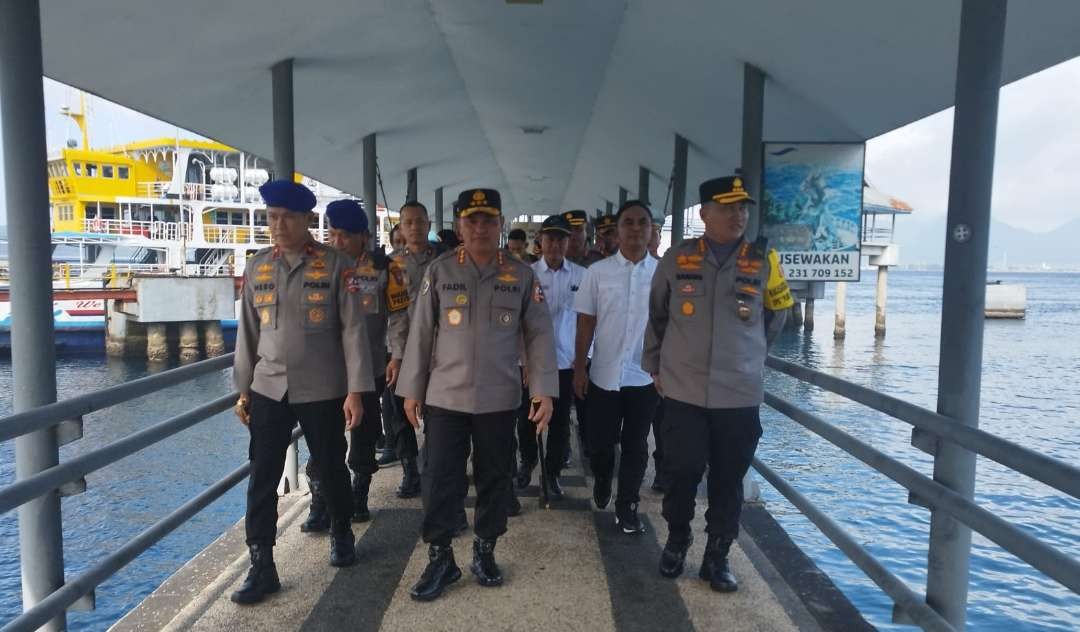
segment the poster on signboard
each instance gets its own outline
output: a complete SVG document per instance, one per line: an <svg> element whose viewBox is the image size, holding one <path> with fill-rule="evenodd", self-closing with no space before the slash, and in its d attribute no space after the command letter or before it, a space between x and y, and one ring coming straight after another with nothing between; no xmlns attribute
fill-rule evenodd
<svg viewBox="0 0 1080 632"><path fill-rule="evenodd" d="M778 252L785 275L789 280L808 281L859 281L864 158L865 148L863 143L764 143L764 155L761 218L762 233Z"/></svg>

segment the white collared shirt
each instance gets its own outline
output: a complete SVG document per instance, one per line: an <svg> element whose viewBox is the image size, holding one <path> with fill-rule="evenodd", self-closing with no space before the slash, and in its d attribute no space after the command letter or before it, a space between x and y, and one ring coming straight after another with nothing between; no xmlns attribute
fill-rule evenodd
<svg viewBox="0 0 1080 632"><path fill-rule="evenodd" d="M561 267L556 270L549 267L542 256L532 267L543 290L546 302L553 321L555 337L557 366L560 370L572 368L575 353L576 315L574 309L575 299L586 269L565 258Z"/></svg>
<svg viewBox="0 0 1080 632"><path fill-rule="evenodd" d="M586 269L574 306L576 312L594 316L598 319L594 335L590 380L603 390L616 391L625 386L645 386L652 383L651 376L641 368L641 361L645 330L648 318L648 304L652 278L657 266L657 260L647 254L641 261L635 264L618 253L595 263Z"/></svg>

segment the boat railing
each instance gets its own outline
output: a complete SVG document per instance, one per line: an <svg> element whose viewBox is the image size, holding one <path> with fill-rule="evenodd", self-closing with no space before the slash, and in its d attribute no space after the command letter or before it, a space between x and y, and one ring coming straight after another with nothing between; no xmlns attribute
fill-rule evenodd
<svg viewBox="0 0 1080 632"><path fill-rule="evenodd" d="M807 410L771 392L766 392L764 403L908 490L910 502L931 509L944 512L1073 592L1080 594L1080 561L1053 547L1029 531L1006 520ZM912 425L914 445L933 454L942 442L949 442L1033 479L1074 498L1080 499L1080 468L1039 453L987 432L962 424L935 412L825 373L770 356L765 364L771 369ZM874 556L852 535L759 458L754 458L753 466L774 488L797 508L895 603L894 617L899 621L913 623L927 630L954 630L951 626L918 594Z"/></svg>
<svg viewBox="0 0 1080 632"><path fill-rule="evenodd" d="M231 408L238 394L231 392L183 413L152 424L110 443L61 462L58 449L54 457L55 465L0 488L0 515L43 496L56 495L67 497L87 491L86 476L122 459L162 442ZM67 579L61 587L1 628L5 632L35 630L72 607L92 607L94 589L249 475L250 463L244 463L185 502L116 549L105 553L77 576ZM233 355L227 354L9 416L0 420L0 443L38 432L55 433L57 448L82 438L85 416L189 381L205 375L226 370L231 366ZM63 540L57 543L39 542L32 552L47 556L62 554ZM37 559L21 559L23 565L38 564ZM298 428L293 434L294 442L301 434ZM61 551L49 550L49 546L59 546Z"/></svg>
<svg viewBox="0 0 1080 632"><path fill-rule="evenodd" d="M874 243L889 244L893 242L894 230L889 227L885 227L868 225L864 225L862 233L862 242L867 243Z"/></svg>

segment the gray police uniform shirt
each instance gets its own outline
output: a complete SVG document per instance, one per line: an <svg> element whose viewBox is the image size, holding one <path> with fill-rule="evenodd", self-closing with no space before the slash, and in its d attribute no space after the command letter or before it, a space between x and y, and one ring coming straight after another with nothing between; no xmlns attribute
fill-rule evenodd
<svg viewBox="0 0 1080 632"><path fill-rule="evenodd" d="M372 252L366 252L354 261L354 273L348 284L348 291L357 294L365 318L374 375L379 376L385 374L387 347L388 321L396 312L407 313L409 300L404 278L404 272L400 264L391 259L378 260Z"/></svg>
<svg viewBox="0 0 1080 632"><path fill-rule="evenodd" d="M249 259L245 272L234 362L234 384L241 393L253 391L279 402L288 394L289 403L304 403L340 398L351 392L374 392L373 375L366 328L358 294L348 291L354 263L349 256L314 241L308 243L296 265L291 265L277 247L262 249Z"/></svg>
<svg viewBox="0 0 1080 632"><path fill-rule="evenodd" d="M685 241L665 252L653 277L641 367L651 374L658 374L665 397L708 409L752 407L763 402L763 372L768 344L782 327L790 298L774 250L764 254L758 244L743 240L733 254L721 265L702 237Z"/></svg>
<svg viewBox="0 0 1080 632"><path fill-rule="evenodd" d="M553 328L542 290L530 266L512 257L508 251L500 250L493 264L480 268L474 264L463 248L432 261L425 274L419 294L413 306L408 340L396 392L400 396L423 401L428 405L464 413L480 414L517 409L521 401L521 380L519 361L524 348L530 396L558 397L558 381Z"/></svg>
<svg viewBox="0 0 1080 632"><path fill-rule="evenodd" d="M392 359L402 360L408 336L413 304L418 296L424 272L429 264L445 252L437 246L430 244L427 250L420 252L413 252L407 249L401 254L395 254L392 258L392 262L401 272L407 292L408 309L395 311L389 317L389 330L388 341Z"/></svg>

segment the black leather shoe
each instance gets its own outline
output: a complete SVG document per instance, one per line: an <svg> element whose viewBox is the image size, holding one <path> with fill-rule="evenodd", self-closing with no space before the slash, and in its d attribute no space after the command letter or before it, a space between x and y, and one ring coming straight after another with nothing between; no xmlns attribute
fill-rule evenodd
<svg viewBox="0 0 1080 632"><path fill-rule="evenodd" d="M548 486L549 495L552 500L563 500L564 496L564 492L561 486L558 476L551 476L547 482Z"/></svg>
<svg viewBox="0 0 1080 632"><path fill-rule="evenodd" d="M473 549L474 555L470 569L476 578L478 584L487 587L501 586L503 582L503 577L494 557L495 539L484 539L477 537L474 541Z"/></svg>
<svg viewBox="0 0 1080 632"><path fill-rule="evenodd" d="M353 509L352 521L360 523L369 521L371 516L368 506L369 487L371 479L371 475L354 474L352 481Z"/></svg>
<svg viewBox="0 0 1080 632"><path fill-rule="evenodd" d="M355 537L347 522L343 529L335 527L331 535L330 550L330 564L335 567L345 567L350 566L356 563L355 542Z"/></svg>
<svg viewBox="0 0 1080 632"><path fill-rule="evenodd" d="M729 568L728 555L732 540L723 540L718 537L710 535L699 574L700 578L709 582L712 589L717 592L728 593L738 591L737 579Z"/></svg>
<svg viewBox="0 0 1080 632"><path fill-rule="evenodd" d="M511 490L507 510L507 516L514 517L521 515L522 511L522 506L516 494L513 490Z"/></svg>
<svg viewBox="0 0 1080 632"><path fill-rule="evenodd" d="M687 552L693 541L692 533L687 532L682 534L671 532L660 557L659 571L662 576L668 578L675 578L682 574L685 564L685 559Z"/></svg>
<svg viewBox="0 0 1080 632"><path fill-rule="evenodd" d="M456 537L465 533L469 530L469 525L466 511L462 508L459 515L459 521L454 531L453 536Z"/></svg>
<svg viewBox="0 0 1080 632"><path fill-rule="evenodd" d="M524 489L528 487L531 482L532 473L536 466L536 462L530 463L523 463L519 467L518 473L515 477L514 483L517 489Z"/></svg>
<svg viewBox="0 0 1080 632"><path fill-rule="evenodd" d="M395 450L392 448L385 448L380 454L376 462L380 467L391 464L399 460Z"/></svg>
<svg viewBox="0 0 1080 632"><path fill-rule="evenodd" d="M593 498L597 509L603 509L607 507L611 497L611 480L599 477L594 478Z"/></svg>
<svg viewBox="0 0 1080 632"><path fill-rule="evenodd" d="M250 567L248 573L240 588L231 595L231 601L240 604L252 604L260 602L268 595L280 591L280 584L272 554L273 547L265 545L249 545Z"/></svg>
<svg viewBox="0 0 1080 632"><path fill-rule="evenodd" d="M633 503L626 505L617 505L615 511L615 522L622 530L625 534L641 534L645 532L645 528L640 521L637 512L637 503Z"/></svg>
<svg viewBox="0 0 1080 632"><path fill-rule="evenodd" d="M421 491L421 480L416 461L416 457L402 457L403 476L402 481L396 493L397 497L403 499L414 498L420 495Z"/></svg>
<svg viewBox="0 0 1080 632"><path fill-rule="evenodd" d="M461 572L454 559L452 547L432 544L429 548L429 562L418 581L410 588L410 596L416 601L431 601L440 596L446 587L460 579Z"/></svg>
<svg viewBox="0 0 1080 632"><path fill-rule="evenodd" d="M300 528L302 532L309 533L316 533L329 531L330 525L330 518L327 507L321 484L319 481L310 481L310 491L311 497L309 513L304 523L302 523Z"/></svg>

